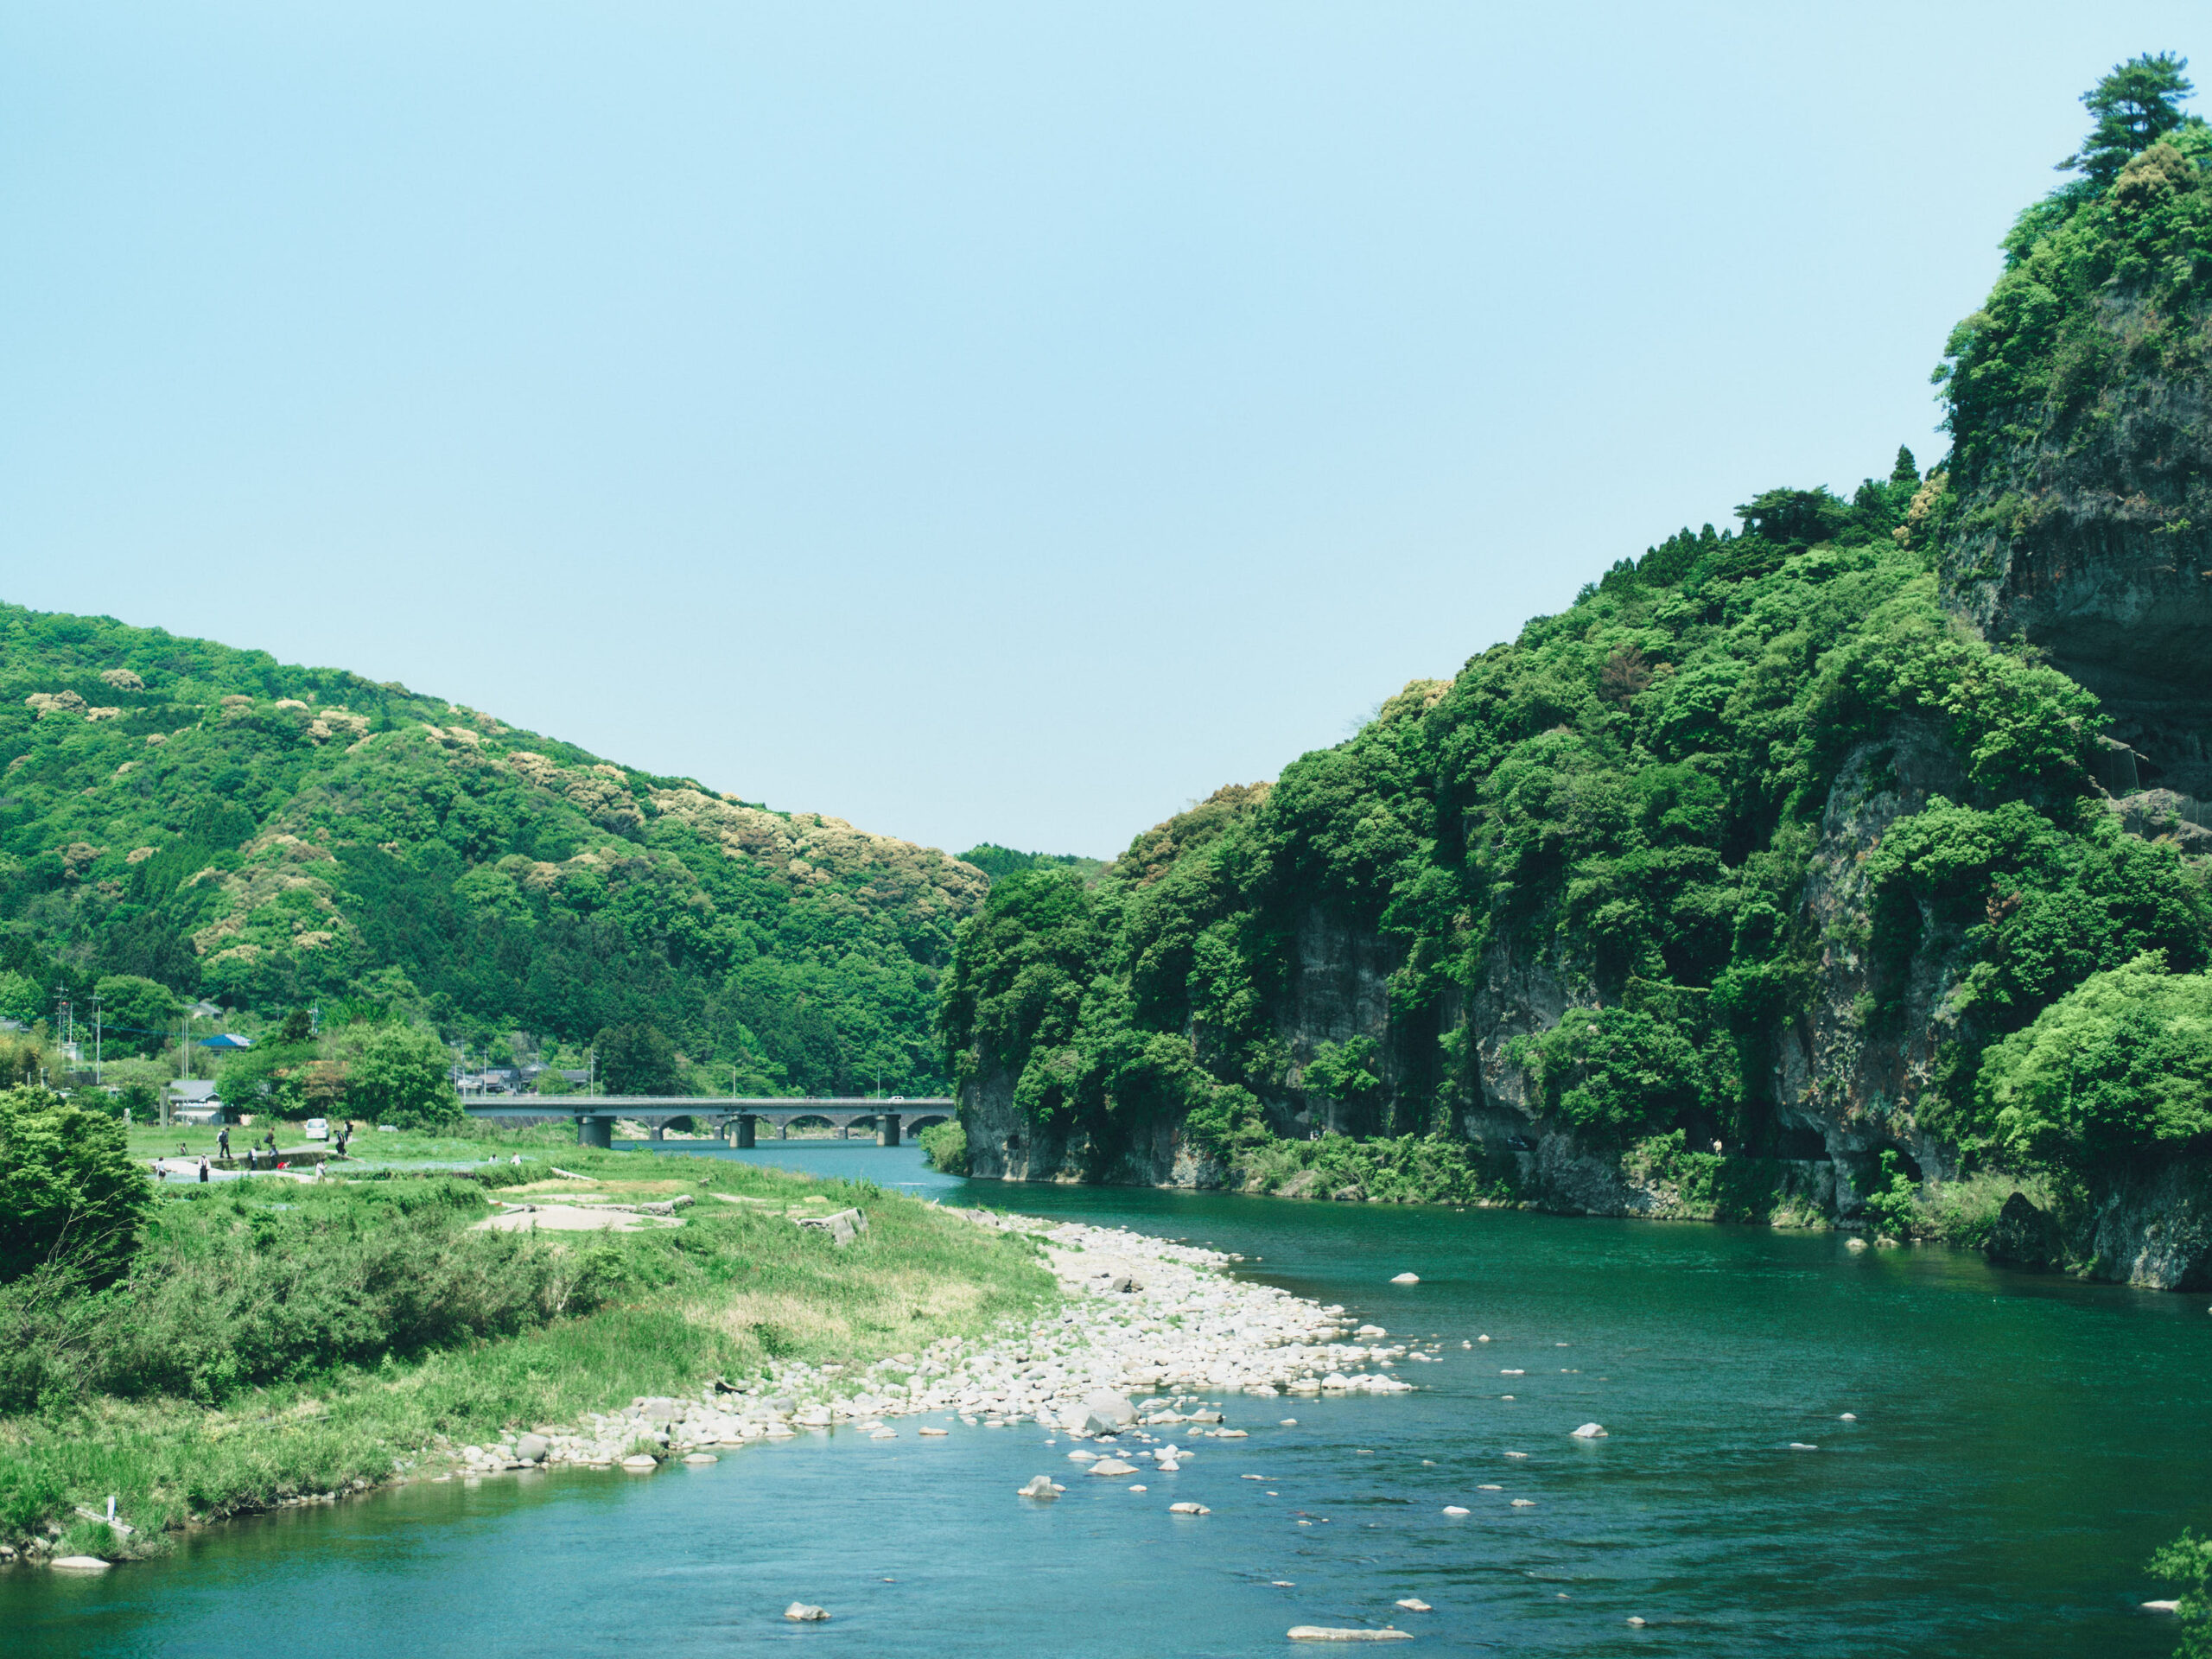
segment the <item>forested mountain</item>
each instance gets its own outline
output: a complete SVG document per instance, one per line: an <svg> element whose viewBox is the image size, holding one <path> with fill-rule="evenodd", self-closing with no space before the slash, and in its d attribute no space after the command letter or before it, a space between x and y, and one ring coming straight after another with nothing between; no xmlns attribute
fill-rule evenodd
<svg viewBox="0 0 2212 1659"><path fill-rule="evenodd" d="M1297 760L1271 785L1236 785L1141 836L1094 887L1046 868L1009 874L962 936L943 1015L977 1172L1510 1199L1617 1213L1845 1216L1907 1230L1976 1171L1996 1198L2031 1189L1980 1230L2017 1251L2158 1284L2212 1275L2212 1039L2205 850L2194 791L2212 787L2212 485L2205 351L2212 333L2212 130L2178 111L2179 65L2144 59L2108 81L2080 176L2020 217L1994 294L1953 336L1941 372L1953 454L1925 477L1907 452L1853 490L1770 488L1738 508L1738 527L1682 531L1604 572L1567 611L1471 659L1453 680L1409 684L1351 741ZM1377 1140L1361 1155L1306 1137L1323 1128Z"/></svg>
<svg viewBox="0 0 2212 1659"><path fill-rule="evenodd" d="M94 618L0 608L0 989L17 1018L50 1013L58 991L84 1005L102 977L133 976L268 1020L313 1002L330 1019L383 1011L429 1019L480 1057L499 1058L516 1046L577 1049L604 1027L657 1027L684 1060L679 1084L813 1093L883 1087L921 1093L943 1082L929 1023L955 925L981 901L987 878L947 855L816 814L773 811L685 779L652 776L402 687Z"/></svg>

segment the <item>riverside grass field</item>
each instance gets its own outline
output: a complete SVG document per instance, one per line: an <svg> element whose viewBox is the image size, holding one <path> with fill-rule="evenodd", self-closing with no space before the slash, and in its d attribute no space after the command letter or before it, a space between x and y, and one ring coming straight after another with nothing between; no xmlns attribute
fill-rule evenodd
<svg viewBox="0 0 2212 1659"><path fill-rule="evenodd" d="M129 1281L89 1300L34 1281L0 1292L0 1535L15 1541L62 1525L53 1552L122 1557L163 1552L179 1527L393 1478L442 1434L458 1444L624 1403L633 1395L695 1392L707 1378L753 1374L772 1358L856 1364L948 1336L974 1335L1043 1306L1058 1293L1024 1237L989 1232L863 1179L818 1179L752 1164L581 1149L542 1129L373 1137L381 1168L316 1184L274 1176L162 1187L140 1260ZM493 1211L489 1194L526 1195L552 1189L632 1199L734 1197L754 1202L694 1204L682 1229L539 1236L470 1230ZM794 1225L786 1211L866 1205L871 1231L842 1251ZM131 1150L143 1159L206 1140L213 1132L138 1129ZM134 1532L123 1539L77 1510L103 1510L109 1495ZM552 1178L552 1163L588 1180Z"/></svg>

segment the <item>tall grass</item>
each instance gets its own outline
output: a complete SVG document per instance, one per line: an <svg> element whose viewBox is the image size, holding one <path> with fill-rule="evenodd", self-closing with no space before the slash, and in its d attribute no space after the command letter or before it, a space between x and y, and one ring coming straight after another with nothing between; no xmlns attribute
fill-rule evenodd
<svg viewBox="0 0 2212 1659"><path fill-rule="evenodd" d="M1032 1242L975 1228L927 1205L854 1182L822 1182L747 1165L565 1149L558 1161L619 1196L696 1196L683 1228L629 1234L512 1235L468 1230L488 1209L480 1181L445 1176L303 1185L267 1179L185 1190L165 1198L130 1280L99 1297L50 1276L1 1289L0 1537L15 1539L115 1494L143 1542L159 1528L388 1478L447 1437L456 1443L622 1404L635 1395L696 1389L708 1377L760 1373L777 1357L859 1363L1030 1313L1053 1293ZM810 1195L868 1206L872 1229L844 1250L791 1223L785 1210ZM504 1184L548 1174L543 1165L485 1166L482 1175Z"/></svg>

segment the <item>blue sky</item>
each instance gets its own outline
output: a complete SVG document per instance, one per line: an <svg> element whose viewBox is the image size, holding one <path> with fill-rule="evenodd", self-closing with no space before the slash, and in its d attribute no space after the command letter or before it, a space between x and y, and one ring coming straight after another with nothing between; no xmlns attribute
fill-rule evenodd
<svg viewBox="0 0 2212 1659"><path fill-rule="evenodd" d="M1140 4L228 3L14 0L0 21L0 599L207 635L432 691L647 768L957 849L980 839L1103 855L1191 799L1335 741L1408 678L1446 675L1624 556L1777 484L1853 486L1904 443L1940 454L1928 371L1996 272L1996 240L2087 126L2076 97L2120 57L2201 44L2201 6Z"/></svg>

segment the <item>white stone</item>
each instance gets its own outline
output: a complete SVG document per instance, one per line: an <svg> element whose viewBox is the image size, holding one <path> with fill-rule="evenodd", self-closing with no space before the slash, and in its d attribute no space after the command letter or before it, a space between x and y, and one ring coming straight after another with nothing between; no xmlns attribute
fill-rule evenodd
<svg viewBox="0 0 2212 1659"><path fill-rule="evenodd" d="M1210 1509L1201 1504L1188 1501L1174 1503L1169 1506L1169 1512L1174 1514L1205 1516L1211 1513Z"/></svg>
<svg viewBox="0 0 2212 1659"><path fill-rule="evenodd" d="M1410 1285L1421 1282L1418 1275L1408 1271L1394 1276L1389 1282L1395 1284Z"/></svg>
<svg viewBox="0 0 2212 1659"><path fill-rule="evenodd" d="M719 1459L715 1454L702 1452L693 1452L683 1458L683 1462L688 1465L702 1465L717 1464Z"/></svg>
<svg viewBox="0 0 2212 1659"><path fill-rule="evenodd" d="M1288 1639L1296 1642L1385 1642L1413 1639L1411 1633L1388 1627L1376 1629L1300 1625L1292 1627L1287 1633Z"/></svg>
<svg viewBox="0 0 2212 1659"><path fill-rule="evenodd" d="M658 1460L642 1452L627 1456L621 1459L620 1465L624 1470L634 1472L652 1472L658 1467Z"/></svg>
<svg viewBox="0 0 2212 1659"><path fill-rule="evenodd" d="M1470 1510L1465 1507L1456 1506L1446 1506L1441 1511L1444 1515L1451 1516L1464 1516L1469 1514Z"/></svg>
<svg viewBox="0 0 2212 1659"><path fill-rule="evenodd" d="M1525 1498L1516 1498L1510 1501L1512 1507L1535 1507L1535 1501Z"/></svg>
<svg viewBox="0 0 2212 1659"><path fill-rule="evenodd" d="M794 1601L785 1609L783 1616L785 1619L796 1622L817 1622L829 1619L830 1614L821 1607Z"/></svg>
<svg viewBox="0 0 2212 1659"><path fill-rule="evenodd" d="M1608 1437L1608 1432L1600 1425L1595 1422L1586 1422L1571 1432L1571 1437L1585 1440L1592 1440Z"/></svg>
<svg viewBox="0 0 2212 1659"><path fill-rule="evenodd" d="M1087 1472L1091 1475L1115 1478L1137 1472L1135 1465L1110 1458L1098 1459L1090 1465Z"/></svg>
<svg viewBox="0 0 2212 1659"><path fill-rule="evenodd" d="M64 1571L96 1573L108 1571L113 1563L99 1557L87 1555L71 1555L54 1559L48 1564L54 1569Z"/></svg>
<svg viewBox="0 0 2212 1659"><path fill-rule="evenodd" d="M1398 1607L1410 1611L1425 1612L1433 1611L1432 1605L1417 1598L1408 1597L1398 1600L1394 1604Z"/></svg>
<svg viewBox="0 0 2212 1659"><path fill-rule="evenodd" d="M1050 1500L1056 1497L1061 1489L1046 1475L1038 1475L1019 1490L1018 1496L1037 1499Z"/></svg>

